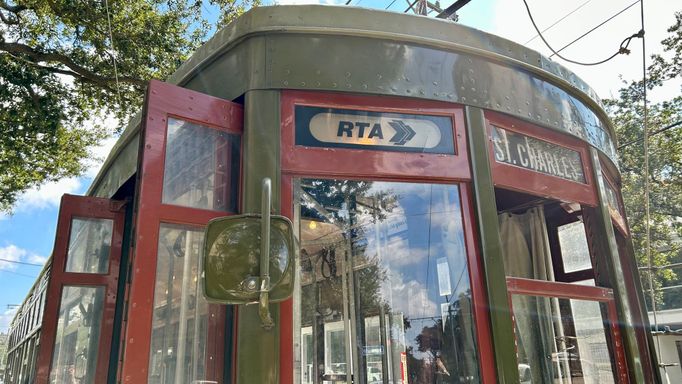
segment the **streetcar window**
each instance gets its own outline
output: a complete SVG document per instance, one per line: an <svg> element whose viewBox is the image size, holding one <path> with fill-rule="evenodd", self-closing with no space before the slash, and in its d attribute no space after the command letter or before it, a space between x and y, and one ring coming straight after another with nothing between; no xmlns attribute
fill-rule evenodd
<svg viewBox="0 0 682 384"><path fill-rule="evenodd" d="M608 338L604 326L606 319L602 316L605 311L604 304L593 301L522 295L513 295L512 300L517 342L517 354L519 365L527 368L528 382L548 383L579 378L585 382L608 383L615 383L614 366L609 350Z"/></svg>
<svg viewBox="0 0 682 384"><path fill-rule="evenodd" d="M164 166L163 203L197 208L231 212L236 212L238 177L239 155L239 136L230 134L198 124L169 117L168 122L166 153Z"/></svg>
<svg viewBox="0 0 682 384"><path fill-rule="evenodd" d="M296 188L301 242L300 279L301 291L297 322L301 343L297 353L297 382L304 384L315 383L346 382L352 377L355 383L387 383L404 381L413 384L479 382L479 375L469 277L458 185L448 185L366 181L303 179Z"/></svg>
<svg viewBox="0 0 682 384"><path fill-rule="evenodd" d="M83 273L107 273L109 264L109 255L113 231L113 220L107 219L79 218L73 218L71 225L71 230L66 265L66 272Z"/></svg>
<svg viewBox="0 0 682 384"><path fill-rule="evenodd" d="M208 305L203 295L198 291L199 255L203 240L203 231L199 228L180 225L162 224L159 231L157 266L150 351L150 363L148 383L188 383L205 378L205 358L208 318Z"/></svg>
<svg viewBox="0 0 682 384"><path fill-rule="evenodd" d="M99 286L95 287L81 286L65 286L62 291L61 302L58 317L56 334L50 376L51 382L62 383L94 383L95 370L99 348L100 326L102 318L102 308L104 304L105 288Z"/></svg>

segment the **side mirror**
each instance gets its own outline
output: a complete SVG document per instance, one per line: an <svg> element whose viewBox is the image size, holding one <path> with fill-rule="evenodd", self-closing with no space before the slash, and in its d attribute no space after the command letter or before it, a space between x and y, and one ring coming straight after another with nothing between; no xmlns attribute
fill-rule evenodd
<svg viewBox="0 0 682 384"><path fill-rule="evenodd" d="M205 230L203 254L204 292L208 301L223 304L247 304L259 302L260 306L259 310L265 329L272 326L269 311L268 303L283 301L292 295L294 286L293 269L296 249L292 222L287 217L270 215L270 179L265 179L263 185L263 214L248 214L225 217L211 220Z"/></svg>

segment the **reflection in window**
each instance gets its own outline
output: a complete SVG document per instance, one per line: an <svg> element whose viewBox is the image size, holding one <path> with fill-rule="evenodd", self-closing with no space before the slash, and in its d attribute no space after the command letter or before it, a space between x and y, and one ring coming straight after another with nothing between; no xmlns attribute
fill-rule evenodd
<svg viewBox="0 0 682 384"><path fill-rule="evenodd" d="M236 208L236 191L239 172L239 136L230 134L193 123L172 118L168 118L168 126L162 203L196 208L234 212Z"/></svg>
<svg viewBox="0 0 682 384"><path fill-rule="evenodd" d="M205 354L206 346L208 305L203 296L198 290L199 254L203 239L203 232L199 229L179 225L161 224L159 235L156 282L155 287L152 337L150 352L150 362L148 384L183 384L205 379Z"/></svg>
<svg viewBox="0 0 682 384"><path fill-rule="evenodd" d="M57 324L50 377L50 382L57 383L95 383L95 372L99 348L100 328L103 306L105 287L95 287L65 286L62 291L61 301Z"/></svg>
<svg viewBox="0 0 682 384"><path fill-rule="evenodd" d="M111 246L113 229L113 220L107 219L79 218L73 218L71 225L71 230L65 271L77 273L108 273L109 255Z"/></svg>
<svg viewBox="0 0 682 384"><path fill-rule="evenodd" d="M470 286L462 224L458 186L402 183L303 179L297 188L301 245L300 276L301 292L298 324L301 343L297 376L303 384L345 381L352 375L355 383L400 383L403 377L410 384L479 382L477 354L475 345Z"/></svg>
<svg viewBox="0 0 682 384"><path fill-rule="evenodd" d="M578 382L588 384L595 383L615 383L614 369L607 339L604 319L602 315L602 303L591 301L520 295L512 295L512 306L514 317L520 380L523 383L547 383Z"/></svg>

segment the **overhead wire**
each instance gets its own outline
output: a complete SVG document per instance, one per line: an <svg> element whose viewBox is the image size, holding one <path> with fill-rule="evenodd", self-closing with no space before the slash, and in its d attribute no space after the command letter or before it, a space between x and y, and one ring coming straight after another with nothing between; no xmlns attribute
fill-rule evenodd
<svg viewBox="0 0 682 384"><path fill-rule="evenodd" d="M18 261L2 258L0 258L0 262L4 262L16 264L33 266L42 267L43 265L44 264L33 263Z"/></svg>
<svg viewBox="0 0 682 384"><path fill-rule="evenodd" d="M587 0L567 14L562 17L549 26L543 30L542 29L542 33L544 33L555 26L580 9L592 1L593 0ZM528 44L539 36L537 33L536 35L524 43L524 46Z"/></svg>
<svg viewBox="0 0 682 384"><path fill-rule="evenodd" d="M648 134L649 138L653 136L667 131L674 128L682 126L682 120L681 120L674 123L668 125L658 130L652 132ZM630 145L635 144L644 140L644 138L643 137L628 142L621 145L617 148L619 150Z"/></svg>
<svg viewBox="0 0 682 384"><path fill-rule="evenodd" d="M549 43L545 38L535 22L527 2L526 0L522 0L524 4L532 24L541 39L553 54L566 61L574 64L586 66L592 66L602 64L611 60L619 54L630 54L628 47L632 39L636 37L644 38L644 31L642 30L624 39L621 43L618 50L613 54L607 58L596 62L586 63L573 60L567 58L558 53Z"/></svg>
<svg viewBox="0 0 682 384"><path fill-rule="evenodd" d="M115 80L116 84L117 93L119 104L122 102L120 87L118 72L117 67L117 63L115 47L114 43L112 30L110 13L108 4L108 0L105 0L105 7L106 11L108 28L111 52L114 69Z"/></svg>
<svg viewBox="0 0 682 384"><path fill-rule="evenodd" d="M640 2L637 0L625 8L613 15L601 23L586 32L582 35L575 39L558 50L556 52L560 52L569 47L583 38L593 32L613 19L629 9ZM549 55L550 58L556 54Z"/></svg>

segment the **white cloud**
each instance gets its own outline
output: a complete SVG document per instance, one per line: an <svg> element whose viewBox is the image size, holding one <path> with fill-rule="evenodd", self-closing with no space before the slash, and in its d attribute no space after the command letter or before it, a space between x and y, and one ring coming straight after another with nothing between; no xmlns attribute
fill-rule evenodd
<svg viewBox="0 0 682 384"><path fill-rule="evenodd" d="M4 312L0 313L0 331L5 331L8 329L11 322L18 309L18 307L13 307L13 308L5 310Z"/></svg>
<svg viewBox="0 0 682 384"><path fill-rule="evenodd" d="M19 248L14 245L10 245L8 246L0 248L0 259L9 260L5 261L0 261L0 270L14 270L17 268L17 264L8 261L15 261L16 262L21 261L22 258L26 256L27 252L26 250Z"/></svg>
<svg viewBox="0 0 682 384"><path fill-rule="evenodd" d="M71 194L76 193L82 186L82 181L78 178L67 178L54 182L50 182L29 190L19 197L15 210L18 212L26 212L35 209L43 209L53 207L58 207L61 198L63 194Z"/></svg>
<svg viewBox="0 0 682 384"><path fill-rule="evenodd" d="M27 258L28 262L36 264L40 264L44 265L48 259L48 257L42 256L36 254L32 254Z"/></svg>
<svg viewBox="0 0 682 384"><path fill-rule="evenodd" d="M105 139L97 146L93 147L90 151L92 159L88 160L84 163L87 167L84 173L84 177L89 178L94 178L97 174L99 172L100 168L116 142L119 139L116 137L110 137ZM111 123L107 125L111 126L116 123Z"/></svg>
<svg viewBox="0 0 682 384"><path fill-rule="evenodd" d="M8 261L0 261L0 270L15 270L18 268L19 264L12 262L26 262L36 264L43 264L47 261L47 257L41 256L26 250L18 247L13 244L11 244L4 247L0 247L0 258Z"/></svg>

